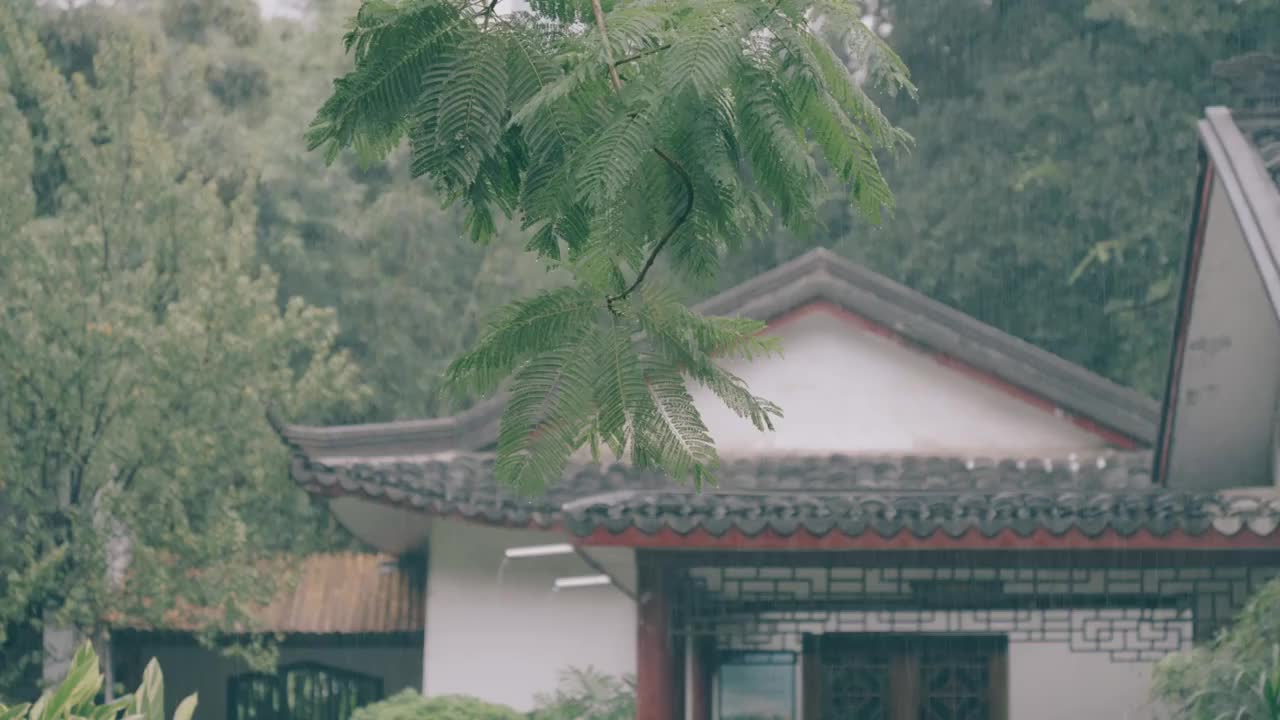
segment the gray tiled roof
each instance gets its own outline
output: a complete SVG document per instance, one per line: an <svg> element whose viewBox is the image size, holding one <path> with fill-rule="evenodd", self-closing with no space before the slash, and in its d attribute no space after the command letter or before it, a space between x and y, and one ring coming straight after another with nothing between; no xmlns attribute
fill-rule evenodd
<svg viewBox="0 0 1280 720"><path fill-rule="evenodd" d="M835 531L854 536L872 531L888 536L905 530L922 536L939 531L956 534L973 527L988 535L1008 529L1025 534L1042 527L1058 534L1074 527L1093 535L1112 528L1126 535L1142 528L1161 535L1177 528L1198 535L1224 516L1272 518L1280 509L1251 500L1225 500L1217 496L1170 492L1151 486L1148 453L1108 454L1099 457L1002 461L907 457L900 458L808 457L760 458L725 462L719 487L699 493L653 473L620 466L577 466L566 474L566 479L535 500L520 498L493 482L493 456L479 453L392 462L325 465L299 458L293 472L303 484L318 492L356 495L437 514L517 526L547 527L558 524L581 536L600 529L617 532L633 528L649 534L668 529L684 534L699 528L716 536L733 529L751 535L767 530L786 535L803 529L820 535Z"/></svg>
<svg viewBox="0 0 1280 720"><path fill-rule="evenodd" d="M830 303L889 329L916 344L1049 401L1054 407L1112 430L1142 446L1149 446L1155 438L1161 408L1154 401L994 328L819 247L697 305L698 311L710 315L737 316L769 321L805 305L820 301ZM310 458L367 457L491 449L495 441L506 398L499 394L460 414L449 417L337 427L308 427L279 423L277 429L288 442Z"/></svg>
<svg viewBox="0 0 1280 720"><path fill-rule="evenodd" d="M1217 62L1213 73L1229 85L1238 99L1233 105L1232 115L1242 133L1257 151L1273 180L1280 186L1280 55L1262 52L1254 52Z"/></svg>
<svg viewBox="0 0 1280 720"><path fill-rule="evenodd" d="M1239 113L1235 115L1237 123L1257 150L1273 180L1280 186L1280 110L1270 112Z"/></svg>

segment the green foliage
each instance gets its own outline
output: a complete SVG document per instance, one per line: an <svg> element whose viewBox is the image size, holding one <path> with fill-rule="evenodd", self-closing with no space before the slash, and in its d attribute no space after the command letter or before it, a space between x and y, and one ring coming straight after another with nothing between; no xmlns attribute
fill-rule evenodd
<svg viewBox="0 0 1280 720"><path fill-rule="evenodd" d="M561 684L554 693L537 698L537 708L530 716L530 720L629 720L635 717L635 693L634 680L630 678L617 679L603 674L591 668L581 669L569 669L562 674Z"/></svg>
<svg viewBox="0 0 1280 720"><path fill-rule="evenodd" d="M205 41L210 39L210 35L219 34L228 37L238 46L248 45L257 40L260 31L259 8L253 0L165 0L161 5L161 17L165 30L171 35L192 41Z"/></svg>
<svg viewBox="0 0 1280 720"><path fill-rule="evenodd" d="M352 720L520 720L523 716L511 709L466 696L443 696L426 699L416 690L406 689L387 699L358 709L352 714Z"/></svg>
<svg viewBox="0 0 1280 720"><path fill-rule="evenodd" d="M75 653L66 676L57 686L47 691L34 703L7 707L0 704L0 720L118 720L164 720L164 679L159 665L154 658L146 665L141 685L133 694L118 698L109 703L98 704L97 699L103 688L104 679L99 667L99 660L91 643L85 642ZM191 720L197 705L197 696L192 694L179 703L171 720Z"/></svg>
<svg viewBox="0 0 1280 720"><path fill-rule="evenodd" d="M1275 720L1280 717L1280 581L1271 581L1251 599L1234 623L1209 645L1167 657L1156 666L1154 694L1185 720L1217 720L1221 718L1246 718L1250 720Z"/></svg>
<svg viewBox="0 0 1280 720"><path fill-rule="evenodd" d="M491 704L467 696L446 696L427 699L414 690L405 690L385 700L356 710L351 720L515 720L525 718L532 720L626 720L635 717L634 681L629 678L617 679L588 668L567 670L563 673L561 683L556 692L536 698L537 708L526 716L505 707Z"/></svg>
<svg viewBox="0 0 1280 720"><path fill-rule="evenodd" d="M66 74L51 60L38 33L48 11L33 3L0 5L0 118L5 166L0 216L0 545L0 648L15 624L50 621L79 627L96 640L108 615L120 612L156 624L175 607L216 608L205 620L210 629L252 625L245 610L274 592L279 574L261 560L279 552L307 552L342 540L325 528L328 518L288 477L287 453L265 417L271 405L296 417L326 418L333 408L358 404L365 393L348 358L333 348L338 326L333 313L295 299L279 306L279 280L255 258L257 217L252 176L223 185L194 169L184 149L165 132L192 103L166 74L158 37L144 26L119 25L92 40L91 68ZM22 672L25 664L7 651L0 673Z"/></svg>
<svg viewBox="0 0 1280 720"><path fill-rule="evenodd" d="M499 216L518 216L522 227L534 233L528 249L572 274L574 284L516 303L500 314L472 350L448 369L453 387L489 393L510 376L513 401L502 422L497 476L522 491L535 492L560 474L569 455L586 444L699 483L712 478L716 451L680 374L687 371L764 429L778 409L753 395L710 360L766 350L754 338L758 324L695 317L663 292L637 292L659 254L669 248L672 268L690 278L714 277L720 255L764 227L772 206L788 227L807 228L814 216L822 180L810 152L817 149L860 212L873 220L893 202L874 152L903 146L907 139L873 105L838 58L829 37L862 50L860 60L884 88L910 88L904 67L847 3L728 0L711 2L615 3L592 14L589 31L581 25L588 3L540 3L529 13L496 17L487 5L457 0L414 0L398 4L367 0L344 38L355 68L338 79L307 134L308 145L332 161L347 147L364 163L379 160L408 137L413 175L428 177L448 201L462 201L473 240L491 239ZM811 31L816 21L828 30L820 36Z"/></svg>

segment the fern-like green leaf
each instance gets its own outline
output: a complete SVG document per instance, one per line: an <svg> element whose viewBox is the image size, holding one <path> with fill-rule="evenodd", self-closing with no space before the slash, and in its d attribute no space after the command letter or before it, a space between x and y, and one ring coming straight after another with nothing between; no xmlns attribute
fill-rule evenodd
<svg viewBox="0 0 1280 720"><path fill-rule="evenodd" d="M516 218L529 235L527 249L572 274L574 284L513 303L497 313L472 350L452 363L446 376L453 387L485 395L507 381L511 399L499 434L497 471L500 481L530 493L557 479L569 457L583 445L608 447L621 457L698 483L712 479L715 448L687 386L700 383L753 425L768 430L781 412L721 364L777 350L753 320L701 317L655 285L656 275L669 270L710 285L723 259L778 218L792 232L805 232L814 221L823 183L815 153L833 170L861 214L874 220L893 203L876 152L905 147L910 139L887 119L824 38L836 38L883 88L913 91L904 66L882 39L862 25L856 3L834 0L601 0L602 23L589 0L530 0L529 11L497 17L476 0L365 0L344 40L355 62L352 71L338 79L307 134L308 145L332 157L350 147L363 162L382 157L408 136L411 173L429 179L446 200L464 203L466 232L477 242L495 236L500 215Z"/></svg>
<svg viewBox="0 0 1280 720"><path fill-rule="evenodd" d="M413 155L411 170L415 175L429 174L448 190L458 191L474 181L483 163L491 157L502 141L506 119L508 89L506 47L490 38L472 37L434 65L423 80L428 89L415 117L419 122L409 130Z"/></svg>
<svg viewBox="0 0 1280 720"><path fill-rule="evenodd" d="M611 204L639 171L643 163L654 160L653 151L655 137L653 131L654 107L644 100L631 106L620 108L610 124L588 142L588 147L583 150L583 159L578 171L578 200L595 208L605 208Z"/></svg>
<svg viewBox="0 0 1280 720"><path fill-rule="evenodd" d="M774 355L779 352L777 339L760 335L764 324L749 319L702 317L680 304L669 292L658 287L646 292L646 302L639 321L655 354L664 358L668 364L679 369L692 379L707 387L741 417L747 419L760 430L773 430L773 419L783 416L781 410L772 402L750 394L742 380L720 366L719 361L737 359L750 360L756 357Z"/></svg>
<svg viewBox="0 0 1280 720"><path fill-rule="evenodd" d="M578 336L603 306L602 298L577 287L567 287L546 291L532 298L510 304L501 310L490 323L489 328L472 350L451 364L446 373L447 378L455 387L481 393L490 393L527 358L556 350L569 340Z"/></svg>
<svg viewBox="0 0 1280 720"><path fill-rule="evenodd" d="M593 417L593 377L596 370L594 360L599 351L597 334L584 326L574 335L564 338L559 348L530 359L514 375L510 400L501 421L498 444L499 457L495 471L498 480L522 493L531 494L540 493L547 483L559 477Z"/></svg>
<svg viewBox="0 0 1280 720"><path fill-rule="evenodd" d="M367 161L370 153L386 152L400 140L407 116L419 99L427 73L466 36L475 32L475 26L453 4L444 0L418 0L391 11L380 4L376 20L357 25L346 44L355 50L356 66L351 72L335 81L333 94L319 110L306 136L308 149L324 148L330 161L343 148L353 146L361 149Z"/></svg>
<svg viewBox="0 0 1280 720"><path fill-rule="evenodd" d="M788 115L793 112L777 82L765 72L753 71L744 73L739 83L737 115L743 144L758 188L778 210L788 225L805 227L812 217L819 180L816 165L797 132L797 126Z"/></svg>
<svg viewBox="0 0 1280 720"><path fill-rule="evenodd" d="M593 396L597 409L598 434L616 453L627 448L634 449L636 422L649 403L649 397L640 356L633 341L631 327L615 317L603 332L594 363L597 370L593 383Z"/></svg>
<svg viewBox="0 0 1280 720"><path fill-rule="evenodd" d="M829 46L819 41L811 35L804 35L803 40L809 48L825 82L826 88L850 119L859 124L874 142L883 147L891 149L910 144L910 134L894 126L860 86L855 83L845 67Z"/></svg>
<svg viewBox="0 0 1280 720"><path fill-rule="evenodd" d="M670 58L666 58L666 86L677 92L687 87L691 88L698 98L705 99L715 95L724 87L734 71L741 56L742 39L736 19L732 14L733 8L728 8L722 13L704 15L696 26L690 29L690 35L671 47Z"/></svg>
<svg viewBox="0 0 1280 720"><path fill-rule="evenodd" d="M637 454L654 459L652 463L662 468L673 478L679 480L691 480L700 489L703 483L715 484L713 474L717 459L714 443L686 387L684 378L671 364L659 361L644 362L643 368L647 397L636 415L636 436L634 442Z"/></svg>

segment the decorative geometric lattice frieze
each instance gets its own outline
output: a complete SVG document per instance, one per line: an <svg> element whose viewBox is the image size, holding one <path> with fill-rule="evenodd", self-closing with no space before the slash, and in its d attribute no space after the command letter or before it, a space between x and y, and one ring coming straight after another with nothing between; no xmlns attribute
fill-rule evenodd
<svg viewBox="0 0 1280 720"><path fill-rule="evenodd" d="M1194 639L1206 638L1231 619L1262 583L1280 574L1280 567L1230 566L1188 567L934 567L904 564L872 567L751 565L691 567L684 570L675 585L673 628L677 634L715 637L724 648L793 650L805 635L836 633L937 633L1002 634L1012 642L1066 642L1073 652L1107 652L1115 660L1151 660L1189 646Z"/></svg>

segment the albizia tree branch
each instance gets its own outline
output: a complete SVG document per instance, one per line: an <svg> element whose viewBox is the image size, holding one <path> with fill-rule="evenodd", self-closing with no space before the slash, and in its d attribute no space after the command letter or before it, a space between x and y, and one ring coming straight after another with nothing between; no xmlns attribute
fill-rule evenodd
<svg viewBox="0 0 1280 720"><path fill-rule="evenodd" d="M576 283L516 303L499 312L473 350L451 365L448 379L457 387L487 393L508 382L512 398L500 428L497 471L500 480L531 492L558 478L579 445L604 446L632 461L700 482L712 478L716 450L688 390L689 381L703 384L754 425L767 430L780 412L715 362L774 349L756 336L759 323L697 316L650 278L659 254L669 254L671 271L694 276L714 273L720 257L769 225L772 213L791 229L803 231L813 218L821 184L813 158L818 154L849 189L851 203L873 221L893 205L875 153L905 146L910 139L887 120L840 59L851 50L882 90L912 89L901 61L861 22L854 2L838 1L681 0L659 4L597 0L530 0L531 12L493 19L464 0L366 0L345 39L356 66L336 83L308 132L309 146L332 157L350 147L366 162L376 162L407 140L413 174L429 178L437 193L464 204L473 241L492 237L498 213L519 219L529 234L528 250L572 272Z"/></svg>

